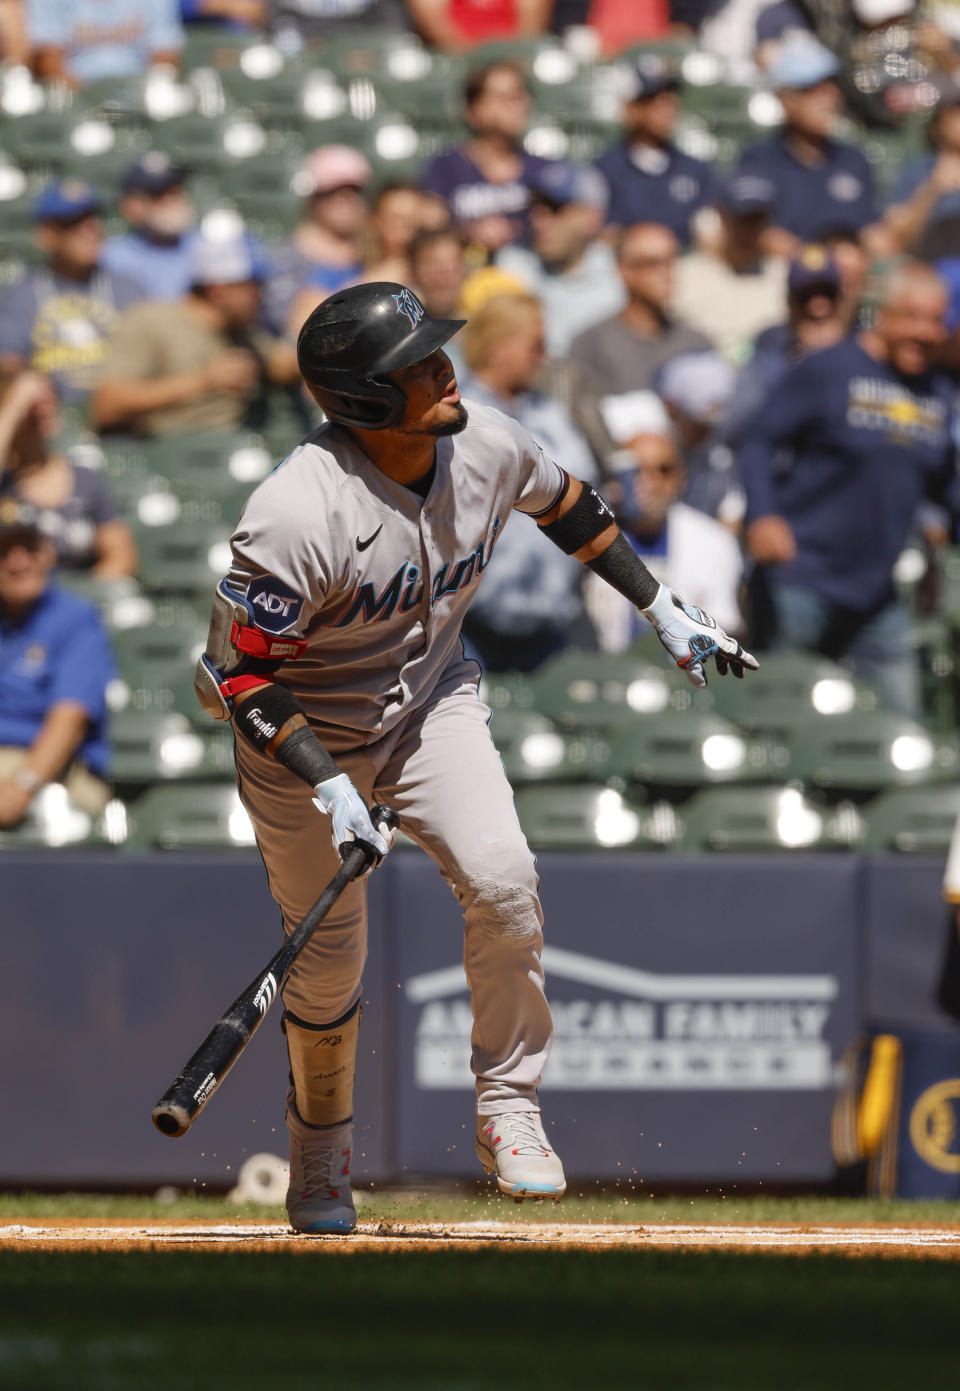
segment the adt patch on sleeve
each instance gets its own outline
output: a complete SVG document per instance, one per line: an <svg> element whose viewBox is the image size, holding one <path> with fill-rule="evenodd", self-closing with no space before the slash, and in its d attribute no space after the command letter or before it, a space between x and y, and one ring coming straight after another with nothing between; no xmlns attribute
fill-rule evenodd
<svg viewBox="0 0 960 1391"><path fill-rule="evenodd" d="M247 592L247 599L253 606L258 626L265 631L277 635L286 632L298 622L303 606L303 599L291 591L287 585L272 575L263 575L256 578L251 582Z"/></svg>

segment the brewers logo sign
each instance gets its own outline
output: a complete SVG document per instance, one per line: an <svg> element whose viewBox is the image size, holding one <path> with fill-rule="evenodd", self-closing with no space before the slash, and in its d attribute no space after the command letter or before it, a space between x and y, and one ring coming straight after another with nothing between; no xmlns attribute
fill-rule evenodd
<svg viewBox="0 0 960 1391"><path fill-rule="evenodd" d="M960 1174L960 1131L958 1111L960 1104L960 1077L935 1084L923 1092L915 1103L910 1116L909 1130L911 1141L918 1155L931 1167L943 1173Z"/></svg>

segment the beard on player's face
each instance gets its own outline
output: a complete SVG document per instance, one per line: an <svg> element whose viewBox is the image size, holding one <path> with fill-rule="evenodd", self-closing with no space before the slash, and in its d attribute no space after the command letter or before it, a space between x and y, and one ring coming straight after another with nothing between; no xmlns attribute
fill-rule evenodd
<svg viewBox="0 0 960 1391"><path fill-rule="evenodd" d="M468 413L463 403L457 403L453 408L456 416L451 420L434 422L423 432L429 435L439 437L455 435L463 431L468 422Z"/></svg>

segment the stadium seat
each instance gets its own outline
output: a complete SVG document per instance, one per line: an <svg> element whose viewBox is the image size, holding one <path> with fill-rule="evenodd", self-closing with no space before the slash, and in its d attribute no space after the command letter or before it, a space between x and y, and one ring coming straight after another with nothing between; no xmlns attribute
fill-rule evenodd
<svg viewBox="0 0 960 1391"><path fill-rule="evenodd" d="M128 848L196 850L249 849L256 845L252 826L234 787L224 783L192 783L188 785L160 784L152 787L128 807Z"/></svg>
<svg viewBox="0 0 960 1391"><path fill-rule="evenodd" d="M694 702L694 694L682 673L648 665L629 654L607 654L567 650L547 662L530 677L535 708L563 729L609 731L629 726L639 719L672 708L690 708Z"/></svg>
<svg viewBox="0 0 960 1391"><path fill-rule="evenodd" d="M169 711L175 708L174 689L187 672L192 676L198 653L206 638L207 622L198 619L193 623L162 625L156 619L178 611L174 604L145 628L129 628L111 634L119 674L108 690L108 701L115 714L128 708L156 712Z"/></svg>
<svg viewBox="0 0 960 1391"><path fill-rule="evenodd" d="M883 794L861 809L865 829L863 848L874 851L898 851L945 856L960 812L960 783L897 789Z"/></svg>
<svg viewBox="0 0 960 1391"><path fill-rule="evenodd" d="M805 724L819 716L830 717L856 710L876 709L877 698L870 688L856 682L843 668L829 661L798 652L763 653L758 672L749 673L743 680L711 678L710 684L716 712L749 732L786 733L798 724Z"/></svg>
<svg viewBox="0 0 960 1391"><path fill-rule="evenodd" d="M784 775L833 794L867 794L896 786L947 781L956 778L960 763L956 740L931 735L925 728L899 715L878 711L856 711L826 719L821 718L793 728L788 745L789 761Z"/></svg>
<svg viewBox="0 0 960 1391"><path fill-rule="evenodd" d="M140 558L140 578L147 590L194 596L203 607L207 605L213 589L230 567L229 539L233 528L228 524L210 525L201 521L174 520L171 524L159 526L135 525L134 530Z"/></svg>
<svg viewBox="0 0 960 1391"><path fill-rule="evenodd" d="M151 782L221 777L232 782L234 773L232 733L228 727L213 724L210 730L201 733L192 728L187 718L175 712L159 714L151 710L139 710L131 707L112 716L110 723L111 760L109 774L111 782L126 796L133 787L143 787Z"/></svg>
<svg viewBox="0 0 960 1391"><path fill-rule="evenodd" d="M528 678L519 673L489 673L485 672L481 679L479 687L479 698L494 712L507 709L532 710L534 703L534 690Z"/></svg>
<svg viewBox="0 0 960 1391"><path fill-rule="evenodd" d="M855 841L859 824L855 813L849 807L837 812L813 804L795 787L764 786L747 788L709 789L696 794L678 812L680 831L677 848L685 852L724 851L751 853L764 851L846 849Z"/></svg>
<svg viewBox="0 0 960 1391"><path fill-rule="evenodd" d="M276 461L265 445L261 436L247 432L232 433L203 432L193 435L179 435L150 442L144 451L149 471L169 479L178 495L199 498L231 496L244 487L249 492L271 471Z"/></svg>
<svg viewBox="0 0 960 1391"><path fill-rule="evenodd" d="M491 733L509 779L514 786L547 780L570 782L580 780L601 783L606 780L610 753L609 741L589 732L561 732L545 717L535 712L506 708L494 712L490 723Z"/></svg>
<svg viewBox="0 0 960 1391"><path fill-rule="evenodd" d="M751 742L730 723L712 714L693 711L668 710L638 718L631 729L619 733L612 739L608 776L621 780L629 793L638 794L648 786L670 789L677 795L710 783L731 783L769 779L771 773L764 750Z"/></svg>
<svg viewBox="0 0 960 1391"><path fill-rule="evenodd" d="M664 806L649 809L632 807L616 790L582 785L552 784L548 787L524 788L517 792L515 801L520 822L530 844L536 848L577 849L665 849L671 846L675 833L675 819L671 808Z"/></svg>

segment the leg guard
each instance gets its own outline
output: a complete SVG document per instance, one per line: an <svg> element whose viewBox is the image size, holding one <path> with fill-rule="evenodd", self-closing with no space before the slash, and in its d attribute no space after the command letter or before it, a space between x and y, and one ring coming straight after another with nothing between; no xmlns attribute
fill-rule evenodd
<svg viewBox="0 0 960 1391"><path fill-rule="evenodd" d="M308 1023L285 1011L282 1024L287 1040L294 1105L298 1115L308 1126L334 1126L352 1118L356 1052L361 1007L358 1000L349 1012L330 1024L318 1025Z"/></svg>

